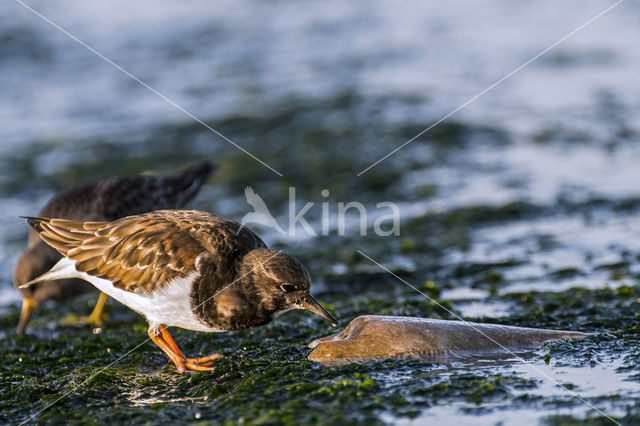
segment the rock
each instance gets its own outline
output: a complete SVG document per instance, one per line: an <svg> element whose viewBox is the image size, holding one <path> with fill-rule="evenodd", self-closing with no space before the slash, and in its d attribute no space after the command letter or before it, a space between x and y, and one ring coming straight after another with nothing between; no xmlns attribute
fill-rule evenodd
<svg viewBox="0 0 640 426"><path fill-rule="evenodd" d="M488 355L505 355L530 351L549 341L561 339L580 339L588 336L588 334L577 332L517 327L489 324L410 317L378 316L367 315L358 317L351 321L344 330L334 335L314 340L308 346L314 349L309 356L310 360L330 364L368 361L387 358L410 357L437 361L446 358L461 358Z"/></svg>

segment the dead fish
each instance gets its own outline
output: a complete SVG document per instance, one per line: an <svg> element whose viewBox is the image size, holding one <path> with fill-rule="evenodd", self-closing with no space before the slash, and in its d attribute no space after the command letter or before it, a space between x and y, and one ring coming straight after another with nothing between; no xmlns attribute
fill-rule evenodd
<svg viewBox="0 0 640 426"><path fill-rule="evenodd" d="M326 364L342 364L352 362L363 362L382 359L406 357L435 360L458 357L462 358L481 355L521 353L532 350L549 341L563 339L580 339L590 335L582 332L528 328L490 324L411 317L380 316L368 315L358 317L351 321L344 330L334 335L314 340L308 345L313 349L308 359Z"/></svg>

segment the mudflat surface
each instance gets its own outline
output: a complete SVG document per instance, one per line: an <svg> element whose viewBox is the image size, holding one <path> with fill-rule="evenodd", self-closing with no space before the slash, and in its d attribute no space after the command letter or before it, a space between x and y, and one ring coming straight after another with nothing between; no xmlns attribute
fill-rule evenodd
<svg viewBox="0 0 640 426"><path fill-rule="evenodd" d="M369 2L251 3L246 8L212 7L208 2L87 5L64 1L38 5L39 11L282 173L278 176L14 2L0 4L0 270L0 423L18 423L34 416L38 422L295 423L402 423L427 421L454 424L612 424L608 416L623 424L640 423L639 279L640 267L640 149L638 5L626 1L366 173L356 174L609 6L599 1L539 2L529 5L497 2L476 7L444 3L370 6ZM342 321L367 314L416 316L592 332L584 341L548 343L525 359L490 360L446 365L415 361L393 361L329 368L308 361L308 342L336 330L305 312L289 312L264 328L225 334L206 334L175 330L174 335L186 355L224 353L215 372L179 375L147 337L144 319L115 302L108 303L109 323L99 331L84 327L58 327L56 321L71 313L88 314L97 296L44 307L35 314L28 338L15 337L19 297L11 285L12 266L26 243L27 226L17 216L35 214L55 191L87 179L148 171L167 172L205 159L222 164L220 170L188 207L211 211L239 221L250 210L243 191L249 185L263 198L282 227L288 230L290 187L294 187L298 212L307 201L316 203L306 216L316 236L298 226L295 237L250 224L270 245L295 255L309 267L316 297ZM372 230L378 202L395 202L401 210L400 235L381 237ZM368 212L367 235L360 235L357 215L348 220L341 236L336 222L337 202L361 201ZM322 203L329 202L330 230L323 236ZM395 273L395 278L361 253Z"/></svg>

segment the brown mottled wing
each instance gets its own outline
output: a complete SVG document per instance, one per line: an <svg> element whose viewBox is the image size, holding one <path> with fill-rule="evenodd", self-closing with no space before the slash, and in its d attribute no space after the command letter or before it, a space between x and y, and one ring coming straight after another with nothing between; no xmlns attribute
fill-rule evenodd
<svg viewBox="0 0 640 426"><path fill-rule="evenodd" d="M170 215L172 220L183 229L188 229L190 234L211 254L211 258L219 264L223 264L254 249L267 247L265 243L252 231L236 222L213 216L206 212L190 210L166 210L153 213Z"/></svg>
<svg viewBox="0 0 640 426"><path fill-rule="evenodd" d="M201 244L190 235L189 231L172 220L170 216L164 216L156 212L144 215L132 216L112 222L83 222L58 219L28 218L28 222L41 236L43 240L65 256L74 261L77 270L95 276L112 281L115 287L134 292L151 290L175 278L184 277L195 270L195 260L204 250Z"/></svg>

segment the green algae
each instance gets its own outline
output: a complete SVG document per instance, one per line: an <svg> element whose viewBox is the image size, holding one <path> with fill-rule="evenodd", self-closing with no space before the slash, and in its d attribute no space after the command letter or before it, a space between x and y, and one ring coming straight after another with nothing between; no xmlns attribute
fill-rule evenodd
<svg viewBox="0 0 640 426"><path fill-rule="evenodd" d="M50 403L56 402L38 417L40 423L54 423L66 421L80 423L129 421L136 423L151 421L192 422L198 417L215 423L240 422L255 424L314 422L326 424L347 422L366 423L379 420L378 413L390 411L396 416L414 417L424 408L460 400L477 407L489 401L512 399L517 406L539 403L540 396L530 399L515 394L522 390L536 390L537 381L512 374L461 373L440 376L428 374L434 366L414 361L394 361L326 368L305 359L309 351L303 344L318 336L327 334L332 329L301 312L286 315L271 325L253 330L211 335L177 330L174 334L184 352L193 355L221 351L224 355L213 372L179 375L150 341L112 365L118 357L145 340L143 320L120 306L110 306L111 322L97 335L82 327L59 328L22 338L12 336L10 328L17 311L5 316L2 324L5 335L2 394L0 408L3 422L24 420ZM529 292L530 302L521 305L521 312L500 322L545 327L559 325L601 333L585 342L560 342L547 345L547 359L580 364L598 362L596 354L611 351L610 345L616 341L615 354L625 358L626 368L636 372L639 359L637 318L630 314L639 310L632 301L640 287L629 287L620 292L609 289L591 291L579 288L556 294ZM392 309L383 297L344 298L328 293L321 295L335 310L349 316L361 311L381 312ZM416 314L411 306L412 292L408 289L400 293L402 310L389 313ZM56 319L59 309L44 309L34 326L45 326ZM603 308L602 318L592 319L593 323L579 325L596 304ZM408 378L391 380L385 376L391 371L408 374ZM619 314L598 326L596 320L605 319L604 311ZM85 309L87 304L77 300L70 308ZM564 424L567 418L551 418L551 424ZM541 310L553 313L554 319L540 315ZM435 309L424 316L438 316ZM557 300L564 303L544 308Z"/></svg>

